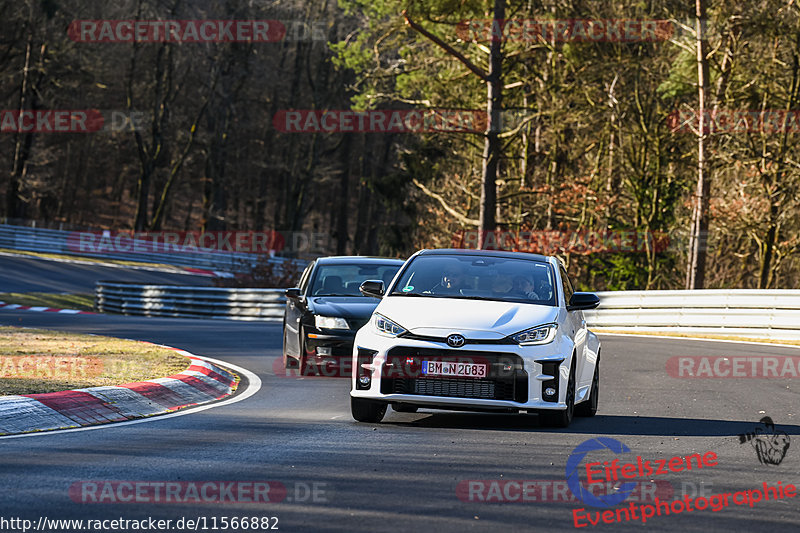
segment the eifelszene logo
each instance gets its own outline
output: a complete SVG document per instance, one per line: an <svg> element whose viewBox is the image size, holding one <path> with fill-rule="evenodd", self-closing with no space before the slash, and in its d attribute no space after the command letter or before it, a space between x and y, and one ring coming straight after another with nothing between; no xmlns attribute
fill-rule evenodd
<svg viewBox="0 0 800 533"><path fill-rule="evenodd" d="M606 437L600 437L585 441L576 447L568 458L566 465L566 476L568 487L575 497L587 504L597 507L610 507L625 501L635 488L635 483L626 483L620 487L617 493L596 496L586 487L582 485L578 472L578 468L588 453L592 451L603 450L610 450L616 454L627 453L631 451L626 445L615 439Z"/></svg>
<svg viewBox="0 0 800 533"><path fill-rule="evenodd" d="M644 477L658 476L717 465L717 455L710 451L701 456L698 452L685 456L676 456L666 459L644 460L641 456L637 456L634 462L622 462L617 457L611 461L585 463L584 467L587 475L587 487L582 483L578 474L579 467L589 452L603 450L610 450L616 454L629 453L631 450L621 442L607 437L599 437L585 441L577 446L567 460L566 467L566 476L568 487L577 498L588 505L596 507L608 507L619 504L627 499L636 487L636 483L625 483L619 486L616 493L599 496L592 493L588 486L604 483L612 483Z"/></svg>

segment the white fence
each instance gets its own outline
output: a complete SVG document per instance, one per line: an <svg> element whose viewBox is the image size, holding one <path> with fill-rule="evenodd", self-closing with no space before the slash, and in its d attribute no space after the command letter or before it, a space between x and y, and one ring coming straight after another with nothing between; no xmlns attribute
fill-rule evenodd
<svg viewBox="0 0 800 533"><path fill-rule="evenodd" d="M130 315L161 316L189 318L218 318L242 320L281 320L285 303L284 289L261 289L257 288L239 289L158 285L141 285L100 281L96 283L95 305L96 311Z"/></svg>
<svg viewBox="0 0 800 533"><path fill-rule="evenodd" d="M720 335L775 339L800 339L800 290L758 290L739 289L733 290L620 291L616 292L597 292L602 304L595 310L584 313L590 327L610 329L618 331L650 331Z"/></svg>
<svg viewBox="0 0 800 533"><path fill-rule="evenodd" d="M259 255L252 253L209 251L182 251L178 253L141 252L131 253L107 251L95 253L74 251L74 242L68 238L76 232L60 230L0 224L0 248L89 257L100 259L108 259L162 264L209 269L230 272L239 272L248 270L259 261ZM286 258L268 258L268 262L277 265L282 265ZM130 241L146 250L149 243L145 241ZM306 264L306 260L299 263Z"/></svg>
<svg viewBox="0 0 800 533"><path fill-rule="evenodd" d="M800 290L698 290L694 291L636 291L598 292L602 303L596 310L584 312L589 327L623 331L649 331L706 334L776 339L800 339ZM115 313L159 316L222 318L244 320L281 320L286 299L283 289L232 289L98 282L96 289L96 308L100 311Z"/></svg>

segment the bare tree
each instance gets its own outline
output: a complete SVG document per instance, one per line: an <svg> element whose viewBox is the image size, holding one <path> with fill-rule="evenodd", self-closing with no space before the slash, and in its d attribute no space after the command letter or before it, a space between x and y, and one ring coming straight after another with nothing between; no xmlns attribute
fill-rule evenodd
<svg viewBox="0 0 800 533"><path fill-rule="evenodd" d="M706 0L696 0L696 39L698 83L698 113L697 150L698 150L696 191L693 200L692 222L690 232L688 263L686 285L686 289L699 289L704 287L707 252L708 228L709 221L708 208L708 202L710 187L710 176L708 176L706 146L707 132L706 115L709 73L707 36L704 27L707 21L707 9Z"/></svg>
<svg viewBox="0 0 800 533"><path fill-rule="evenodd" d="M479 243L481 247L485 244L486 232L492 232L496 229L498 164L502 156L502 147L499 136L501 128L501 118L503 91L502 75L503 55L502 47L503 39L502 35L496 35L494 29L504 24L506 4L506 0L494 0L492 15L492 37L489 55L489 70L487 71L471 61L464 55L413 20L407 11L404 11L404 17L409 26L433 42L447 53L460 61L474 74L487 84L487 128L484 134L484 144L482 165L479 229Z"/></svg>

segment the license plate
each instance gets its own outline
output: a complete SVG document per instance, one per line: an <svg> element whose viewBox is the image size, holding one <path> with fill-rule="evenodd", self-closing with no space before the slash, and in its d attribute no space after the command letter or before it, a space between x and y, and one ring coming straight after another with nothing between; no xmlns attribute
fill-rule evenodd
<svg viewBox="0 0 800 533"><path fill-rule="evenodd" d="M452 362L430 361L422 361L422 374L430 376L467 377L484 378L487 374L487 365L483 364L460 363Z"/></svg>

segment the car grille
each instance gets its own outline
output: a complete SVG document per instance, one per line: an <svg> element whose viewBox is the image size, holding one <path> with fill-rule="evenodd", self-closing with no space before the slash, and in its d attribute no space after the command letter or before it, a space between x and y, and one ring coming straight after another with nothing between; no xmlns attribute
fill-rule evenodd
<svg viewBox="0 0 800 533"><path fill-rule="evenodd" d="M465 378L418 378L416 379L394 379L392 389L389 393L449 397L506 400L514 401L514 388L513 383L505 383L494 380L489 380Z"/></svg>
<svg viewBox="0 0 800 533"><path fill-rule="evenodd" d="M381 381L381 393L386 394L400 394L514 401L522 403L528 401L528 375L519 356L511 354L487 352L399 347L394 347L387 353L387 363L393 368L409 368L406 363L412 360L411 369L415 364L420 365L422 360L462 361L469 360L490 365L487 378L441 377L428 377L417 374L412 376L402 375L402 371L385 373ZM391 377L400 373L399 377Z"/></svg>

